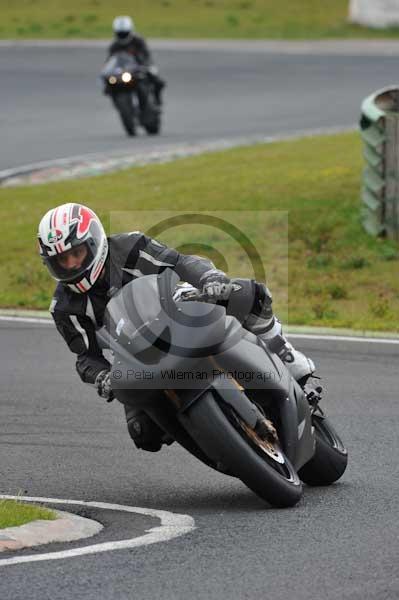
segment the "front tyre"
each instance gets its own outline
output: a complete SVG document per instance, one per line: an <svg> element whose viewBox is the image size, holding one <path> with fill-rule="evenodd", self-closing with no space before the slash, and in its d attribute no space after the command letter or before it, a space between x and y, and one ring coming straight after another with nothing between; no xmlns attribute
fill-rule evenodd
<svg viewBox="0 0 399 600"><path fill-rule="evenodd" d="M344 445L339 436L328 419L314 414L312 418L312 423L314 427L316 444L314 457L300 469L298 473L302 481L308 485L313 486L323 486L332 484L340 478L346 470L348 459L348 454Z"/></svg>
<svg viewBox="0 0 399 600"><path fill-rule="evenodd" d="M126 92L124 93L114 94L112 97L113 102L115 107L119 113L123 126L128 136L134 136L136 132L135 127L135 118L134 111L131 94Z"/></svg>
<svg viewBox="0 0 399 600"><path fill-rule="evenodd" d="M196 442L213 462L234 473L248 487L259 496L275 507L290 507L295 505L300 499L302 495L302 486L295 469L277 446L273 447L260 438L257 433L239 418L230 406L221 402L213 392L208 391L188 409L183 423Z"/></svg>

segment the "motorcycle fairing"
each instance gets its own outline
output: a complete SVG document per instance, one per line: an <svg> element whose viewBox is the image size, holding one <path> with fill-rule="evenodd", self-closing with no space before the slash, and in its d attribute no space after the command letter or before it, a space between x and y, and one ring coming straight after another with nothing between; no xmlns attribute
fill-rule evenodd
<svg viewBox="0 0 399 600"><path fill-rule="evenodd" d="M126 392L122 395L127 402L130 390L138 390L148 400L159 397L159 390L174 389L184 400L183 408L201 400L202 393L210 387L227 403L231 405L250 426L254 426L257 410L245 394L237 394L237 384L255 390L259 396L263 391L268 401L272 400L280 411L282 426L282 445L288 456L298 469L312 457L314 446L314 437L311 426L310 410L302 389L292 378L284 365L276 355L271 354L255 335L245 330L234 316L226 316L224 307L198 302L174 302L171 293L178 278L174 272L168 269L158 276L152 275L140 277L125 286L108 303L104 320L106 328L101 335L114 353L115 359L111 374L113 389ZM190 389L190 383L165 380L162 376L162 372L169 369L202 370L209 375ZM135 373L149 367L153 376L151 379L131 379L128 373ZM246 371L256 376L249 382L245 380ZM223 377L230 372L235 374L231 377ZM122 376L115 378L116 371ZM221 377L214 375L220 371Z"/></svg>
<svg viewBox="0 0 399 600"><path fill-rule="evenodd" d="M114 54L108 59L103 68L101 72L101 77L107 78L112 75L121 73L122 71L126 71L130 72L137 68L137 62L133 55L127 52L119 52Z"/></svg>

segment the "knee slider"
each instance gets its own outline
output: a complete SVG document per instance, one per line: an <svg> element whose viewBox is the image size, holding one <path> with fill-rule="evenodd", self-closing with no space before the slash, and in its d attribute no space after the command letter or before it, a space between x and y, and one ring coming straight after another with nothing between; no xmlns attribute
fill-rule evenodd
<svg viewBox="0 0 399 600"><path fill-rule="evenodd" d="M160 450L162 446L162 439L163 431L144 413L138 413L127 420L128 431L137 448L153 452Z"/></svg>

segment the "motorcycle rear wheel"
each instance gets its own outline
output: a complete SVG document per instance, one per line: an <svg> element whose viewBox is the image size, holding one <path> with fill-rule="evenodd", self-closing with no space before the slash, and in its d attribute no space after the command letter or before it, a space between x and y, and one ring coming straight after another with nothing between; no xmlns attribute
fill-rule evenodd
<svg viewBox="0 0 399 600"><path fill-rule="evenodd" d="M316 443L315 453L311 460L306 463L298 472L299 476L303 482L310 486L323 486L332 484L340 478L346 470L348 459L348 453L341 439L328 419L314 415L312 418L312 423L314 427Z"/></svg>
<svg viewBox="0 0 399 600"><path fill-rule="evenodd" d="M271 451L266 451L264 441L258 436L256 432L240 419L229 405L222 403L213 392L208 391L188 409L184 422L185 426L198 445L213 462L232 472L249 488L256 494L274 507L290 507L295 505L300 499L302 495L302 485L294 468L278 447Z"/></svg>

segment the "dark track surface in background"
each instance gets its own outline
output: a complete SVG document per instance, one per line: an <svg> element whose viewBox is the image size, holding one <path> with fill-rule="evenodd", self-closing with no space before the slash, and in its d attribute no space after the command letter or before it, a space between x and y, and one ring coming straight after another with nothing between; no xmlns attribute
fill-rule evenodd
<svg viewBox="0 0 399 600"><path fill-rule="evenodd" d="M101 94L101 84L96 79L105 56L104 48L0 47L0 126L1 130L0 169L19 166L34 162L91 153L142 151L150 151L172 144L235 138L239 136L288 134L294 131L336 126L348 126L357 122L362 99L374 90L398 80L398 56L359 56L303 54L287 55L271 52L172 50L157 51L155 56L168 85L165 96L164 128L161 137L130 139L125 136L109 99Z"/></svg>
<svg viewBox="0 0 399 600"><path fill-rule="evenodd" d="M342 482L329 488L306 488L302 501L295 509L277 510L268 508L239 482L211 471L174 444L156 455L135 451L127 434L121 405L103 403L90 388L80 383L74 373L73 358L53 327L5 323L0 324L1 340L0 438L1 493L25 492L29 495L101 501L168 510L193 516L198 528L191 534L164 544L53 562L0 567L0 598L68 600L72 598L125 600L132 597L142 600L164 599L213 598L240 600L247 598L353 600L397 599L399 592L398 552L399 442L398 438L399 408L397 391L399 346L331 341L294 341L315 359L328 387L327 409L350 451L350 464ZM122 539L132 532L129 514L112 517L93 511L92 516L106 522L109 539Z"/></svg>

